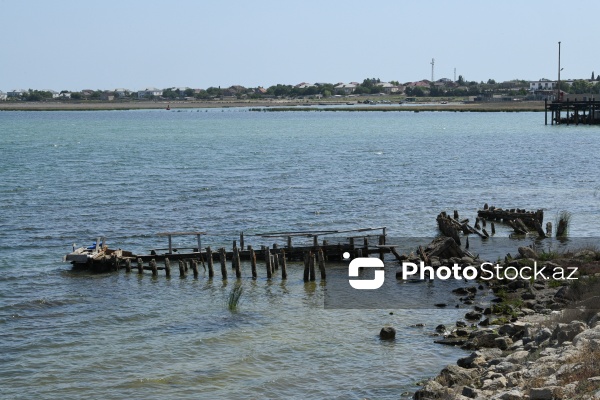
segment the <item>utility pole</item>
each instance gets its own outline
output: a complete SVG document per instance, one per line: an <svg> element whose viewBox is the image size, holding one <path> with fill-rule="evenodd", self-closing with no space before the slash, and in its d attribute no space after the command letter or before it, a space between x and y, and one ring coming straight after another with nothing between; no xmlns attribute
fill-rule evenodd
<svg viewBox="0 0 600 400"><path fill-rule="evenodd" d="M454 82L456 82L456 68L454 68Z"/></svg>
<svg viewBox="0 0 600 400"><path fill-rule="evenodd" d="M434 67L435 61L433 57L431 63L432 68L431 73L431 81L433 84L434 80Z"/></svg>
<svg viewBox="0 0 600 400"><path fill-rule="evenodd" d="M560 84L561 60L560 54L561 52L561 43L559 40L558 45L558 75L557 94L557 101L560 101Z"/></svg>

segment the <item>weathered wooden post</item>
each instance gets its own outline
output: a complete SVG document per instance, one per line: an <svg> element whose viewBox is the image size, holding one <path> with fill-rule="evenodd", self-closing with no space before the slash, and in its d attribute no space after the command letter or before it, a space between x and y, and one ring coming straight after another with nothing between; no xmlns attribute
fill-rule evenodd
<svg viewBox="0 0 600 400"><path fill-rule="evenodd" d="M304 282L308 282L309 280L309 253L307 252L305 252L304 257L304 273L303 278Z"/></svg>
<svg viewBox="0 0 600 400"><path fill-rule="evenodd" d="M149 263L150 267L151 267L152 273L153 276L157 276L158 273L157 266L155 259L151 259Z"/></svg>
<svg viewBox="0 0 600 400"><path fill-rule="evenodd" d="M363 248L364 248L363 252L363 256L365 257L369 257L369 250L368 237L364 237L364 241Z"/></svg>
<svg viewBox="0 0 600 400"><path fill-rule="evenodd" d="M496 231L495 230L495 223L493 222L491 222L491 229L492 235L495 235Z"/></svg>
<svg viewBox="0 0 600 400"><path fill-rule="evenodd" d="M454 210L454 219L457 220L459 219L459 215L457 210Z"/></svg>
<svg viewBox="0 0 600 400"><path fill-rule="evenodd" d="M178 260L180 276L181 278L185 277L185 270L184 261L182 260Z"/></svg>
<svg viewBox="0 0 600 400"><path fill-rule="evenodd" d="M166 277L170 277L170 261L166 256L164 260L165 271Z"/></svg>
<svg viewBox="0 0 600 400"><path fill-rule="evenodd" d="M285 251L283 250L282 249L280 255L281 261L281 267L282 279L287 279L287 269L285 255Z"/></svg>
<svg viewBox="0 0 600 400"><path fill-rule="evenodd" d="M128 258L126 260L126 272L129 273L131 272L131 260L132 259Z"/></svg>
<svg viewBox="0 0 600 400"><path fill-rule="evenodd" d="M219 251L220 261L221 267L221 271L223 280L226 280L227 278L226 258L225 248L220 248Z"/></svg>
<svg viewBox="0 0 600 400"><path fill-rule="evenodd" d="M318 254L318 262L321 276L321 280L325 280L326 278L326 274L324 262L324 257L323 250L321 249L319 249Z"/></svg>
<svg viewBox="0 0 600 400"><path fill-rule="evenodd" d="M313 252L311 250L309 257L309 267L310 277L309 275L310 281L314 281L316 280L315 265L315 256Z"/></svg>
<svg viewBox="0 0 600 400"><path fill-rule="evenodd" d="M257 278L257 270L256 255L252 247L253 246L248 246L249 249L251 266L252 278L255 279Z"/></svg>
<svg viewBox="0 0 600 400"><path fill-rule="evenodd" d="M208 270L209 274L209 278L213 278L214 276L214 264L212 252L210 245L206 248L207 260Z"/></svg>
<svg viewBox="0 0 600 400"><path fill-rule="evenodd" d="M244 235L243 231L241 232L240 233L240 246L241 250L244 250Z"/></svg>
<svg viewBox="0 0 600 400"><path fill-rule="evenodd" d="M193 272L194 278L198 278L199 274L198 268L198 264L197 260L192 260L191 262L192 266L191 267Z"/></svg>
<svg viewBox="0 0 600 400"><path fill-rule="evenodd" d="M267 275L267 279L271 279L272 277L272 271L271 260L270 251L269 247L264 246L266 247L263 247L265 263L266 267Z"/></svg>
<svg viewBox="0 0 600 400"><path fill-rule="evenodd" d="M552 224L551 222L547 222L546 227L546 233L547 237L551 237L552 235Z"/></svg>
<svg viewBox="0 0 600 400"><path fill-rule="evenodd" d="M293 237L289 236L287 238L287 248L290 249L292 248L292 238Z"/></svg>
<svg viewBox="0 0 600 400"><path fill-rule="evenodd" d="M234 248L233 258L235 259L235 266L236 278L240 279L241 277L241 268L240 251L238 247Z"/></svg>
<svg viewBox="0 0 600 400"><path fill-rule="evenodd" d="M277 258L279 248L277 243L274 243L273 246L273 250L274 256L272 265L273 267L273 273L275 273L275 271L279 269L279 265L278 256Z"/></svg>
<svg viewBox="0 0 600 400"><path fill-rule="evenodd" d="M143 262L141 258L138 258L137 261L138 274L142 274L143 272Z"/></svg>

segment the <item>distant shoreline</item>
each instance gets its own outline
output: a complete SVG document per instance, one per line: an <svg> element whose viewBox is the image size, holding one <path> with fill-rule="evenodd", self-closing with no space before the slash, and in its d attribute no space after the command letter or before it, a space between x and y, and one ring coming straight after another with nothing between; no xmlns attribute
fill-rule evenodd
<svg viewBox="0 0 600 400"><path fill-rule="evenodd" d="M409 103L394 105L387 105L377 104L371 105L359 103L349 105L345 102L335 101L323 101L317 102L286 100L275 100L271 101L257 100L248 100L244 101L214 101L170 102L165 101L157 102L44 102L0 102L0 111L103 111L128 110L165 109L169 106L171 111L179 109L202 108L227 108L246 107L263 111L327 111L438 111L465 112L535 112L544 111L544 102L540 101L522 102L458 103ZM317 107L320 105L344 106L329 108Z"/></svg>

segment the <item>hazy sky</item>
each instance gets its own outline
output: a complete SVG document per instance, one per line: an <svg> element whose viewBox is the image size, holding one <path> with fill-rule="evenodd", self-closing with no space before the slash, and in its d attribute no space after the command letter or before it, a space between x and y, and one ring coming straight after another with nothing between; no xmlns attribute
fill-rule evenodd
<svg viewBox="0 0 600 400"><path fill-rule="evenodd" d="M307 82L341 82L360 81L368 77L405 82L431 78L431 60L435 57L435 78L454 78L454 71L468 80L557 79L558 41L561 41L562 78L590 78L592 71L600 74L600 1L508 0L441 1L413 0L368 1L302 0L206 0L103 0L99 1L65 0L0 0L2 38L0 42L0 91L25 88L64 90L101 89L186 86L194 88L227 87L236 84L250 87Z"/></svg>

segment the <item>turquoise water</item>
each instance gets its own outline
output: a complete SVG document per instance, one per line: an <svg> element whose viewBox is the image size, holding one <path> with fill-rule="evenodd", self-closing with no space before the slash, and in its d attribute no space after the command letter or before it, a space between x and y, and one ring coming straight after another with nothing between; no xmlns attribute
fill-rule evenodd
<svg viewBox="0 0 600 400"><path fill-rule="evenodd" d="M402 393L415 390L414 382L435 373L464 354L461 350L433 345L429 332L437 323L453 323L465 310L324 310L324 282L303 284L301 266L290 264L289 280L248 279L249 266L244 266L244 293L239 313L228 312L224 302L235 281L208 280L202 273L198 280L118 274L96 275L72 272L60 259L74 244L88 244L99 234L106 235L111 246L139 252L166 245L156 232L200 230L208 232L203 245L229 246L242 230L251 245L268 244L251 235L267 231L346 229L369 226L387 226L389 236L435 236L435 217L440 211L457 209L471 219L483 204L544 210L550 222L561 209L573 212L571 236L596 236L600 225L600 147L598 127L544 126L541 113L424 113L392 112L341 113L309 112L263 113L237 109L220 110L81 112L0 112L0 121L0 337L0 384L3 398L218 398L398 398ZM379 342L377 332L386 323L399 329L397 342ZM175 246L190 244L185 238L175 238ZM427 323L425 330L409 326L417 323Z"/></svg>

